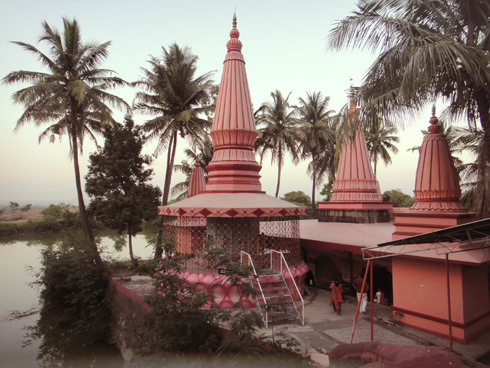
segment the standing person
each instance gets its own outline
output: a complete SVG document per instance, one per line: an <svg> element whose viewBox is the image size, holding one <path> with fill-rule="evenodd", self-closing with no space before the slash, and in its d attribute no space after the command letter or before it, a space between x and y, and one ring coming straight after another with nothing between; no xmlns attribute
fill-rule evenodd
<svg viewBox="0 0 490 368"><path fill-rule="evenodd" d="M343 301L342 297L343 289L338 280L335 280L331 282L330 288L332 291L331 296L332 300L331 303L333 307L334 311L336 311L339 316L341 313L341 304Z"/></svg>
<svg viewBox="0 0 490 368"><path fill-rule="evenodd" d="M366 313L367 301L367 293L369 289L369 287L366 282L366 284L364 289L364 293L361 295L362 286L363 282L363 276L365 276L361 273L362 274L357 275L352 284L355 290L356 290L358 302L361 304L360 309L361 313Z"/></svg>
<svg viewBox="0 0 490 368"><path fill-rule="evenodd" d="M315 263L312 258L309 258L307 263L308 269L306 276L305 283L308 286L312 285L311 286L315 287Z"/></svg>

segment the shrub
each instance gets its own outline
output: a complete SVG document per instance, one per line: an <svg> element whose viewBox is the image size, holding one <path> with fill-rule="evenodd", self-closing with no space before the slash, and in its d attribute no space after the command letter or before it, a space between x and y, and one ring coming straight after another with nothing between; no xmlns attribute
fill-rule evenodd
<svg viewBox="0 0 490 368"><path fill-rule="evenodd" d="M160 262L155 273L155 280L157 288L157 295L150 300L154 313L154 321L155 349L162 351L217 351L221 338L219 323L219 318L223 311L219 308L209 308L213 301L213 297L196 289L183 278L183 255L174 255L174 249L173 245L166 245L165 250L166 258Z"/></svg>
<svg viewBox="0 0 490 368"><path fill-rule="evenodd" d="M80 234L70 233L59 247L49 247L42 252L41 271L36 282L42 289L40 296L42 307L41 315L47 315L54 311L63 311L57 317L56 323L61 326L68 327L72 333L93 336L94 341L105 335L109 326L109 306L106 298L108 287L108 280L95 262L91 248L84 236Z"/></svg>

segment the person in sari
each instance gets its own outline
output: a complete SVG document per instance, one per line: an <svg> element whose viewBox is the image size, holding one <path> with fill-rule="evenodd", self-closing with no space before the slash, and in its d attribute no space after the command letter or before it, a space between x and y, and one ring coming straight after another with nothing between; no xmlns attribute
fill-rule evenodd
<svg viewBox="0 0 490 368"><path fill-rule="evenodd" d="M333 280L330 286L331 291L332 289L331 298L332 298L331 303L335 312L339 315L341 314L341 303L343 302L342 295L343 291L342 286L339 282L338 280Z"/></svg>

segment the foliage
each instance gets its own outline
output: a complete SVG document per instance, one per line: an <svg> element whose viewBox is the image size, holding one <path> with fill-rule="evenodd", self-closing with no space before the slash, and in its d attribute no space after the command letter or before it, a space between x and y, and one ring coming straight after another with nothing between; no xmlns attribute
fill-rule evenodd
<svg viewBox="0 0 490 368"><path fill-rule="evenodd" d="M294 191L286 193L283 197L279 197L281 199L297 205L300 206L304 206L309 207L311 204L311 198L303 192L301 191Z"/></svg>
<svg viewBox="0 0 490 368"><path fill-rule="evenodd" d="M27 212L32 208L32 204L27 204L27 205L21 208L20 207L21 211L26 212Z"/></svg>
<svg viewBox="0 0 490 368"><path fill-rule="evenodd" d="M135 269L132 264L130 260L113 260L108 263L108 267L113 277L129 277L135 275L142 275L153 276L157 265L153 260L139 260L137 269Z"/></svg>
<svg viewBox="0 0 490 368"><path fill-rule="evenodd" d="M158 144L154 155L158 155L163 150L167 149L167 169L163 194L162 205L167 204L178 136L192 140L198 140L204 135L204 130L209 124L208 120L203 119L200 115L211 112L212 108L210 104L212 97L211 73L207 73L198 77L195 76L197 69L197 58L188 47L181 48L175 42L167 49L162 46L162 58L151 56L149 61L150 69L143 68L144 77L138 81L134 82L135 86L142 88L143 92L138 92L135 99L134 109L143 113L154 117L144 123L143 129L147 134L148 139L158 138Z"/></svg>
<svg viewBox="0 0 490 368"><path fill-rule="evenodd" d="M329 179L328 183L324 184L324 185L320 194L324 196L323 201L330 201L331 197L333 193L333 180L331 179Z"/></svg>
<svg viewBox="0 0 490 368"><path fill-rule="evenodd" d="M10 202L10 208L11 210L15 210L15 209L19 208L19 204L16 202Z"/></svg>
<svg viewBox="0 0 490 368"><path fill-rule="evenodd" d="M145 167L153 162L150 156L141 154L143 146L143 138L140 129L136 128L131 118L127 116L125 120L125 125L117 124L111 128L107 128L104 133L105 143L103 149L89 156L90 162L86 179L86 193L93 198L88 210L94 214L96 218L110 228L128 234L130 258L136 268L137 264L132 251L132 237L142 230L143 220L149 220L157 216L157 207L161 193L159 189L149 183L154 171Z"/></svg>
<svg viewBox="0 0 490 368"><path fill-rule="evenodd" d="M135 95L134 110L153 117L144 123L143 129L147 134L147 140L158 138L158 144L154 154L158 155L162 150L167 150L167 156L165 180L161 204L166 205L168 201L177 145L178 135L183 138L195 141L206 135L205 130L210 125L210 121L201 116L208 117L214 108L213 101L216 91L210 79L211 73L206 74L196 77L197 65L197 58L188 47L181 48L174 42L168 50L162 47L163 53L161 59L151 56L149 61L150 69L143 68L144 77L133 84L143 89ZM155 259L161 258L163 234L160 230L155 253Z"/></svg>
<svg viewBox="0 0 490 368"><path fill-rule="evenodd" d="M295 118L296 110L292 109L288 101L291 93L285 98L279 90L271 93L273 103L263 103L255 113L256 119L256 124L261 127L258 130L258 138L255 143L255 148L259 152L261 165L266 152L271 152L271 164L277 161L278 171L277 183L275 197L277 198L279 194L281 175L281 169L283 167L288 151L292 157L292 161L295 165L299 161L298 148L298 142L300 142L302 137L302 133L298 126L298 122Z"/></svg>
<svg viewBox="0 0 490 368"><path fill-rule="evenodd" d="M299 98L299 104L295 107L297 110L302 133L303 133L303 139L300 144L301 154L301 158L312 158L307 170L311 175L313 183L312 188L311 204L312 214L316 215L315 191L318 184L322 181L317 172L318 162L320 155L326 151L335 152L336 139L335 138L335 130L331 124L336 120L332 119L333 110L328 110L328 105L330 101L330 96L323 97L320 91L312 93L307 93L306 99Z"/></svg>
<svg viewBox="0 0 490 368"><path fill-rule="evenodd" d="M44 216L40 219L28 220L27 222L19 223L0 223L0 236L5 236L34 233L53 233L74 230L81 230L80 219L78 211L74 212L68 210L69 206L64 204L56 205L52 204L43 211ZM91 220L91 227L96 229L99 225Z"/></svg>
<svg viewBox="0 0 490 368"><path fill-rule="evenodd" d="M205 288L190 284L183 278L184 268L184 260L192 255L175 254L175 246L167 241L165 245L165 258L160 262L154 275L158 293L150 299L154 312L154 331L156 337L154 352L162 351L209 352L218 354L232 360L241 357L257 357L262 362L277 359L278 353L289 354L290 358L302 361L300 357L292 353L289 349L295 344L287 338L264 342L259 339L259 330L263 325L262 320L256 311L246 311L241 304L237 303L237 307L241 306L241 310L225 310L213 305L214 298L210 293L217 284ZM242 297L256 294L256 290L251 287L249 283L242 281L251 277L251 270L249 266L231 262L225 254L223 249L215 248L209 243L210 249L206 256L216 267L224 267L227 271L226 279L216 282L228 282L239 291ZM227 331L220 326L227 326Z"/></svg>
<svg viewBox="0 0 490 368"><path fill-rule="evenodd" d="M398 149L395 144L399 142L399 138L395 135L399 132L397 128L391 121L387 120L381 116L371 116L364 125L365 127L365 131L366 143L369 155L373 163L374 175L377 175L377 164L380 157L386 166L392 162L390 151L395 154L398 153Z"/></svg>
<svg viewBox="0 0 490 368"><path fill-rule="evenodd" d="M389 201L394 204L392 205L395 207L410 207L414 204L415 200L415 198L408 195L402 192L401 189L394 189L383 192L383 197L389 196Z"/></svg>
<svg viewBox="0 0 490 368"><path fill-rule="evenodd" d="M405 113L416 114L422 108L440 98L449 105L442 117L448 121L466 118L470 127L475 129L478 121L484 134L484 144L479 154L477 182L479 189L479 203L478 212L481 217L486 217L490 211L490 136L490 73L489 65L490 35L490 3L486 0L450 0L446 1L390 0L359 1L356 11L336 24L329 36L331 48L338 50L351 47L371 50L379 55L367 72L360 91L364 103L380 111L384 116L403 117Z"/></svg>
<svg viewBox="0 0 490 368"><path fill-rule="evenodd" d="M478 184L478 177L482 163L480 162L484 157L484 135L482 129L464 128L456 128L455 133L457 138L453 141L455 146L470 153L474 157L476 157L476 161L471 162L458 165L457 170L462 180L461 186L463 193L461 200L467 209L474 212L478 212L481 200L485 196L484 192L489 189L482 188L482 186ZM484 186L490 186L488 179Z"/></svg>
<svg viewBox="0 0 490 368"><path fill-rule="evenodd" d="M43 23L43 33L38 42L48 45L48 52L43 52L33 45L22 42L13 42L33 54L49 72L41 72L20 70L9 73L3 80L3 84L23 83L27 82L32 84L13 93L13 102L24 105L25 110L17 122L15 130L20 129L24 124L32 122L37 125L50 124L39 136L39 143L46 137L52 142L66 134L69 138L71 157L73 161L78 202L83 231L92 244L92 249L99 265L102 267L102 260L97 252L84 201L80 176L79 155L83 149L83 143L86 136L95 140L95 133L100 133L104 126L113 122L111 109L107 104L120 107L127 105L122 99L107 92L108 89L125 85L125 81L114 75L115 71L98 68L108 53L109 41L103 44L82 42L81 30L77 21L63 18L64 33L60 34L57 29L52 29L47 22Z"/></svg>
<svg viewBox="0 0 490 368"><path fill-rule="evenodd" d="M69 352L73 352L81 347L103 341L108 337L110 316L107 296L108 280L96 263L88 241L83 236L72 233L63 241L59 247L48 247L42 252L41 269L34 284L41 288L40 298L42 305L39 322L31 329L30 338L43 339L40 348L40 357L46 363L63 362Z"/></svg>
<svg viewBox="0 0 490 368"><path fill-rule="evenodd" d="M219 308L209 308L213 301L213 297L196 289L183 278L183 266L184 256L175 254L175 247L167 242L165 246L165 258L159 264L155 273L155 283L157 287L158 294L150 300L154 313L154 325L153 330L155 337L155 351L216 351L221 341L219 322L219 317L222 312Z"/></svg>

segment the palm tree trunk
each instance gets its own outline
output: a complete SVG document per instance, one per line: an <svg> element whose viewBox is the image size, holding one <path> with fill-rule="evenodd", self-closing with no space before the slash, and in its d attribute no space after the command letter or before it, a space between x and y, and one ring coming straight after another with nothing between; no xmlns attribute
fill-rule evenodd
<svg viewBox="0 0 490 368"><path fill-rule="evenodd" d="M312 216L315 217L316 217L316 206L315 199L316 179L316 163L315 154L312 154L312 176L313 180L312 195L312 202L311 206L312 210Z"/></svg>
<svg viewBox="0 0 490 368"><path fill-rule="evenodd" d="M168 199L170 191L170 187L173 170L176 151L177 143L177 131L175 131L172 136L169 146L169 150L167 158L167 166L166 171L164 188L162 200L162 207L168 203Z"/></svg>
<svg viewBox="0 0 490 368"><path fill-rule="evenodd" d="M82 187L81 182L79 165L78 148L78 144L76 130L74 123L71 130L72 147L72 151L74 167L76 187L77 193L79 210L81 223L83 231L85 235L88 240L93 252L94 259L98 265L105 269L105 265L103 263L99 253L95 242L93 233L90 226L83 197Z"/></svg>
<svg viewBox="0 0 490 368"><path fill-rule="evenodd" d="M278 198L279 191L281 178L282 162L282 157L281 153L279 153L278 160L278 176L276 189L275 198Z"/></svg>
<svg viewBox="0 0 490 368"><path fill-rule="evenodd" d="M167 164L163 195L161 205L164 206L168 203L168 199L170 190L171 178L173 170L174 163L177 144L177 131L175 131L170 140L169 145L169 149L167 155ZM159 230L156 243L154 256L154 260L157 261L161 259L163 254L163 233L164 217L160 215L159 226Z"/></svg>

